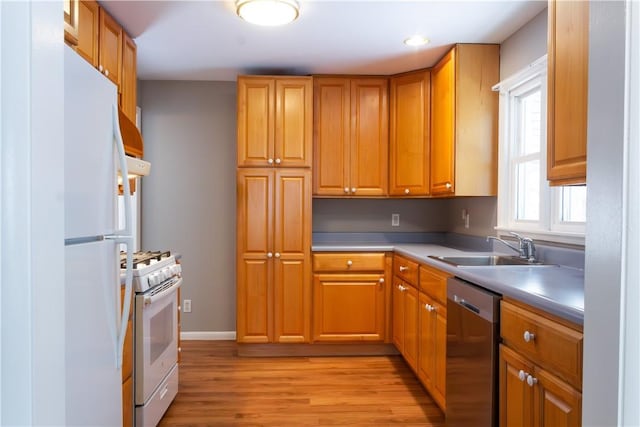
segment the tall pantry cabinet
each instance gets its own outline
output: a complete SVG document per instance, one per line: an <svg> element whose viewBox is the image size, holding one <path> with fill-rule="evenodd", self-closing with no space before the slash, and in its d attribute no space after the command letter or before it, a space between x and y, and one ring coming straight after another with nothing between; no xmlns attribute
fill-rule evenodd
<svg viewBox="0 0 640 427"><path fill-rule="evenodd" d="M312 92L312 79L307 77L241 76L238 78L237 175L237 341L241 343L301 343L310 341L311 279L311 196Z"/></svg>

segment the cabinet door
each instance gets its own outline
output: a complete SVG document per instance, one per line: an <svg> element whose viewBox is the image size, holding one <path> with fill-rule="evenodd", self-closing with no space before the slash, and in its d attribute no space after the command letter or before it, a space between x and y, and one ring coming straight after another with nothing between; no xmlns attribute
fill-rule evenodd
<svg viewBox="0 0 640 427"><path fill-rule="evenodd" d="M582 398L581 394L568 384L544 370L537 369L535 373L536 385L537 391L535 395L535 405L536 409L534 417L536 426L545 427L581 427L581 414L582 410L581 405Z"/></svg>
<svg viewBox="0 0 640 427"><path fill-rule="evenodd" d="M404 291L408 286L396 277L394 277L392 291L392 339L395 346L400 353L404 353L404 340L405 332L404 334L405 316Z"/></svg>
<svg viewBox="0 0 640 427"><path fill-rule="evenodd" d="M418 377L428 391L433 390L435 366L435 335L436 317L433 312L429 307L432 303L431 298L420 292L419 299L419 342Z"/></svg>
<svg viewBox="0 0 640 427"><path fill-rule="evenodd" d="M122 410L123 414L122 427L132 427L133 425L134 404L133 395L133 377L129 377L122 385Z"/></svg>
<svg viewBox="0 0 640 427"><path fill-rule="evenodd" d="M431 195L454 194L455 188L454 178L455 174L454 164L455 148L455 82L456 75L455 66L456 48L448 52L432 70L431 79L431 189Z"/></svg>
<svg viewBox="0 0 640 427"><path fill-rule="evenodd" d="M384 278L384 274L365 274L354 273L350 274L314 274L314 307L313 311L314 341L369 341L382 342L385 338L385 284L379 280Z"/></svg>
<svg viewBox="0 0 640 427"><path fill-rule="evenodd" d="M273 179L274 170L264 169L240 169L237 174L237 319L237 342L271 342L273 338L273 260Z"/></svg>
<svg viewBox="0 0 640 427"><path fill-rule="evenodd" d="M423 196L429 194L429 177L430 101L430 71L425 71L418 72L391 78L390 83L390 143L389 154L390 158L389 195L412 196Z"/></svg>
<svg viewBox="0 0 640 427"><path fill-rule="evenodd" d="M313 116L312 111L313 102L312 95L312 79L308 77L300 77L296 78L276 78L276 105L275 115L276 119L275 130L274 162L276 166L305 167L311 167L312 137Z"/></svg>
<svg viewBox="0 0 640 427"><path fill-rule="evenodd" d="M403 356L411 368L417 373L418 353L418 338L419 325L418 321L419 305L419 298L418 291L411 286L408 286L404 294L404 314L405 318L404 323L404 349Z"/></svg>
<svg viewBox="0 0 640 427"><path fill-rule="evenodd" d="M97 2L93 0L80 0L78 6L78 26L77 31L78 37L76 48L76 52L95 67L98 68L99 58L98 48L99 34L99 27L100 23L99 16L99 6Z"/></svg>
<svg viewBox="0 0 640 427"><path fill-rule="evenodd" d="M443 411L446 409L446 365L447 361L446 357L447 333L447 316L445 307L440 305L433 301L433 305L435 308L435 325L434 352L434 380L431 394Z"/></svg>
<svg viewBox="0 0 640 427"><path fill-rule="evenodd" d="M132 123L136 124L137 89L137 48L135 42L125 33L123 33L122 80L120 98L120 106L123 112L129 119Z"/></svg>
<svg viewBox="0 0 640 427"><path fill-rule="evenodd" d="M532 373L534 369L533 365L520 355L503 345L500 345L499 374L499 418L501 427L534 427L534 396L533 389L523 378L527 375Z"/></svg>
<svg viewBox="0 0 640 427"><path fill-rule="evenodd" d="M350 126L350 80L346 78L328 78L314 78L314 186L313 191L314 195L329 196L348 195L350 190L349 184Z"/></svg>
<svg viewBox="0 0 640 427"><path fill-rule="evenodd" d="M275 79L267 77L242 76L238 78L238 85L237 144L237 166L270 166L274 164L274 154L275 96Z"/></svg>
<svg viewBox="0 0 640 427"><path fill-rule="evenodd" d="M121 26L102 8L100 8L99 15L100 19L99 34L99 62L98 69L118 87L118 93L122 92L120 87L121 81L122 59L123 31Z"/></svg>
<svg viewBox="0 0 640 427"><path fill-rule="evenodd" d="M388 80L384 78L366 79L351 79L351 126L350 149L350 191L352 196L383 196L387 194L388 186Z"/></svg>
<svg viewBox="0 0 640 427"><path fill-rule="evenodd" d="M63 4L64 14L64 38L66 43L72 46L76 46L78 42L78 22L79 4L79 0L64 0Z"/></svg>
<svg viewBox="0 0 640 427"><path fill-rule="evenodd" d="M275 275L274 280L275 342L308 342L310 338L311 298L311 260L310 256L311 240L311 171L307 169L275 170L275 205L274 257Z"/></svg>
<svg viewBox="0 0 640 427"><path fill-rule="evenodd" d="M551 185L586 183L588 66L589 28L589 2L568 2L551 0L549 4L548 11L549 50L548 73L547 176Z"/></svg>

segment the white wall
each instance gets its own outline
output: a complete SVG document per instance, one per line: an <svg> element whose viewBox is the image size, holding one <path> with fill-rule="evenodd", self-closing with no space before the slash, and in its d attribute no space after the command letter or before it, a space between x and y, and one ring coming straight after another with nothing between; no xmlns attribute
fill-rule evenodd
<svg viewBox="0 0 640 427"><path fill-rule="evenodd" d="M625 6L623 1L591 1L590 5L589 60L588 160L587 167L587 215L585 263L585 301L583 399L583 425L597 427L618 425L621 294L623 223L624 110L625 86Z"/></svg>
<svg viewBox="0 0 640 427"><path fill-rule="evenodd" d="M64 184L63 143L63 57L62 2L0 2L0 113L0 162L0 313L1 317L0 406L0 425L65 425L65 359L64 217L63 194Z"/></svg>
<svg viewBox="0 0 640 427"><path fill-rule="evenodd" d="M500 78L503 79L513 74L547 53L547 10L546 8L535 17L507 39L501 44L500 53Z"/></svg>
<svg viewBox="0 0 640 427"><path fill-rule="evenodd" d="M181 299L192 299L192 312L182 314L182 331L235 331L235 316L236 178L236 83L229 82L140 81L140 104L142 111L142 130L145 146L145 159L151 162L151 174L142 179L141 226L141 248L147 250L172 250L182 254L184 282Z"/></svg>

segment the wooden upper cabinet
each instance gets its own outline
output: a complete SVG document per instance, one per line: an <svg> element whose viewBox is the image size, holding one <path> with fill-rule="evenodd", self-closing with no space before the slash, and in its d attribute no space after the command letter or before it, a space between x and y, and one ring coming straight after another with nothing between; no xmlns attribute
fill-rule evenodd
<svg viewBox="0 0 640 427"><path fill-rule="evenodd" d="M135 43L125 32L123 35L122 60L122 73L120 97L120 107L126 116L134 123L136 123L137 89L137 48Z"/></svg>
<svg viewBox="0 0 640 427"><path fill-rule="evenodd" d="M588 81L589 19L589 2L569 2L550 0L548 8L548 70L547 147L547 177L551 185L582 184L586 183L587 133Z"/></svg>
<svg viewBox="0 0 640 427"><path fill-rule="evenodd" d="M102 8L100 8L99 15L100 20L99 31L99 60L98 69L109 79L118 86L118 92L121 92L120 86L121 80L122 60L123 38L123 28Z"/></svg>
<svg viewBox="0 0 640 427"><path fill-rule="evenodd" d="M340 77L315 77L314 82L314 166L314 195L323 196L374 196L383 196L387 194L388 146L388 79L363 77L356 78Z"/></svg>
<svg viewBox="0 0 640 427"><path fill-rule="evenodd" d="M63 4L64 8L64 38L66 43L72 46L76 46L78 43L78 28L79 0L64 0Z"/></svg>
<svg viewBox="0 0 640 427"><path fill-rule="evenodd" d="M257 167L311 167L312 125L313 121L312 104L312 81L309 77L241 76L238 79L238 132L237 136L238 152L237 164L241 167L250 166Z"/></svg>
<svg viewBox="0 0 640 427"><path fill-rule="evenodd" d="M350 80L346 78L330 77L315 77L314 82L314 168L313 193L318 195L335 196L345 195L345 191L349 186L350 127L351 116L350 97Z"/></svg>
<svg viewBox="0 0 640 427"><path fill-rule="evenodd" d="M99 51L98 47L99 39L99 25L100 27L99 12L100 8L97 2L93 0L83 0L78 2L78 26L77 31L78 33L77 44L75 48L76 52L95 67L98 68L99 58Z"/></svg>
<svg viewBox="0 0 640 427"><path fill-rule="evenodd" d="M431 71L431 196L496 196L497 188L498 99L498 95L490 89L499 81L499 45L485 44L457 44L445 55Z"/></svg>
<svg viewBox="0 0 640 427"><path fill-rule="evenodd" d="M424 70L392 77L390 81L390 91L389 178L389 195L406 196L424 196L429 194L430 164L429 144L430 140L430 70Z"/></svg>

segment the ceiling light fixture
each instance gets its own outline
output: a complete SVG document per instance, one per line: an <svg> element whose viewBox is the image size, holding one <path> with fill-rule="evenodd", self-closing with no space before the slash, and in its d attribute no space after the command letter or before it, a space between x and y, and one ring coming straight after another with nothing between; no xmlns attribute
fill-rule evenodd
<svg viewBox="0 0 640 427"><path fill-rule="evenodd" d="M236 0L236 13L243 19L248 22L259 25L268 26L276 26L288 24L296 19L299 15L299 3L295 0Z"/></svg>
<svg viewBox="0 0 640 427"><path fill-rule="evenodd" d="M421 46L427 44L430 40L427 38L423 36L419 35L414 35L404 40L404 43L409 46L414 46L412 47Z"/></svg>

